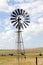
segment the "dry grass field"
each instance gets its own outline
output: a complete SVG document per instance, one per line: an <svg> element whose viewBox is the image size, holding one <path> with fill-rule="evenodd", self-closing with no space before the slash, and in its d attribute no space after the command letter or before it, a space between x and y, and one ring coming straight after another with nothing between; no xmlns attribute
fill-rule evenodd
<svg viewBox="0 0 43 65"><path fill-rule="evenodd" d="M23 57L21 57L19 61L20 61L19 64L20 65L36 65L36 58L37 56L37 61L38 61L37 65L43 65L43 48L40 48L36 49L32 49L26 50L26 59ZM16 57L15 53L17 53L13 50L0 50L0 65L18 65L17 55ZM8 55L10 54L15 54L12 56ZM42 54L41 56L39 55ZM3 55L2 56L2 54L3 54Z"/></svg>

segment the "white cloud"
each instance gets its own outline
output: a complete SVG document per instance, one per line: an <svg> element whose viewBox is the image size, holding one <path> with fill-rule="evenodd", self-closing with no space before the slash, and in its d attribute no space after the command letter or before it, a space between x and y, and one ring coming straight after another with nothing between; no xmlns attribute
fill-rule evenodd
<svg viewBox="0 0 43 65"><path fill-rule="evenodd" d="M23 0L15 0L15 2L20 2L20 3L25 1Z"/></svg>
<svg viewBox="0 0 43 65"><path fill-rule="evenodd" d="M13 7L8 5L8 1L10 0L0 0L0 11L3 12L10 12L16 8L14 7L13 9Z"/></svg>
<svg viewBox="0 0 43 65"><path fill-rule="evenodd" d="M33 2L31 5L31 9L32 7L31 12L32 16L33 15L43 12L43 1L35 1L37 2Z"/></svg>
<svg viewBox="0 0 43 65"><path fill-rule="evenodd" d="M1 39L9 41L7 40L9 40L13 38L14 37L13 34L14 36L14 31L12 30L8 30L10 31L1 32L0 35Z"/></svg>
<svg viewBox="0 0 43 65"><path fill-rule="evenodd" d="M24 9L28 12L30 12L28 13L34 16L36 14L43 12L43 1L33 1L35 2L30 3L32 2L28 3L22 3L14 5L15 8L20 8Z"/></svg>
<svg viewBox="0 0 43 65"><path fill-rule="evenodd" d="M5 7L7 0L0 0L0 6L4 7L2 6L4 5Z"/></svg>
<svg viewBox="0 0 43 65"><path fill-rule="evenodd" d="M6 28L5 26L5 30L11 30L11 28L9 24Z"/></svg>
<svg viewBox="0 0 43 65"><path fill-rule="evenodd" d="M41 24L43 24L43 17L42 17L38 19L38 22Z"/></svg>
<svg viewBox="0 0 43 65"><path fill-rule="evenodd" d="M15 48L15 35L14 30L8 30L10 31L0 32L0 48L3 49L10 49L11 47L11 49Z"/></svg>
<svg viewBox="0 0 43 65"><path fill-rule="evenodd" d="M0 0L0 11L7 11L8 9L7 0Z"/></svg>
<svg viewBox="0 0 43 65"><path fill-rule="evenodd" d="M10 0L3 0L5 1L1 0L0 1L0 11L10 12L17 8L21 8L26 9L29 13L34 14L38 13L43 11L43 2L41 1L35 1L31 3L32 2L28 3L24 3L18 4L20 3L16 4L12 5L14 6L9 6L7 2L8 1ZM18 2L22 2L24 0L17 0ZM30 11L31 11L31 12L30 13Z"/></svg>

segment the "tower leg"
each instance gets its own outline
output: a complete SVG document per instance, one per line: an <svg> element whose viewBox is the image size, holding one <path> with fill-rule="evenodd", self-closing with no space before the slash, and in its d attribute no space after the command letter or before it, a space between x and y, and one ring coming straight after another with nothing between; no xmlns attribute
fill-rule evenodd
<svg viewBox="0 0 43 65"><path fill-rule="evenodd" d="M20 60L20 58L21 60L23 55L26 60L26 58L24 48L23 40L22 35L22 31L17 31L17 53L18 65L21 65Z"/></svg>

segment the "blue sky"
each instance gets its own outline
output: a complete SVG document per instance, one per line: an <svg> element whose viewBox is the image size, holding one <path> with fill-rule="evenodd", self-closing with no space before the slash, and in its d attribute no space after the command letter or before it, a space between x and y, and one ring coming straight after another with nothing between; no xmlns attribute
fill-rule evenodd
<svg viewBox="0 0 43 65"><path fill-rule="evenodd" d="M30 16L30 23L28 27L26 27L28 28L23 30L23 34L21 35L23 35L24 47L27 48L32 48L43 47L43 0L0 0L0 49L15 49L17 44L16 41L16 35L15 31L16 31L15 27L12 26L10 19L11 12L17 8L21 8L25 10L27 11L25 12L28 12Z"/></svg>

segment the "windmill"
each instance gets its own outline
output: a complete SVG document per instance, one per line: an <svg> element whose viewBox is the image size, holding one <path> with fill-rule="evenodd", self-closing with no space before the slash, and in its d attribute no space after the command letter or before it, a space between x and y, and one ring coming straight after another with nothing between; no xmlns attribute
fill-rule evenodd
<svg viewBox="0 0 43 65"><path fill-rule="evenodd" d="M13 25L14 26L17 28L17 49L18 61L19 63L19 56L21 55L25 56L23 57L26 58L24 48L22 35L22 29L27 28L27 25L28 27L30 22L29 15L26 11L25 13L25 10L21 9L14 9L16 10L12 12L10 20L11 20L11 22ZM22 50L23 50L23 51L22 52Z"/></svg>

